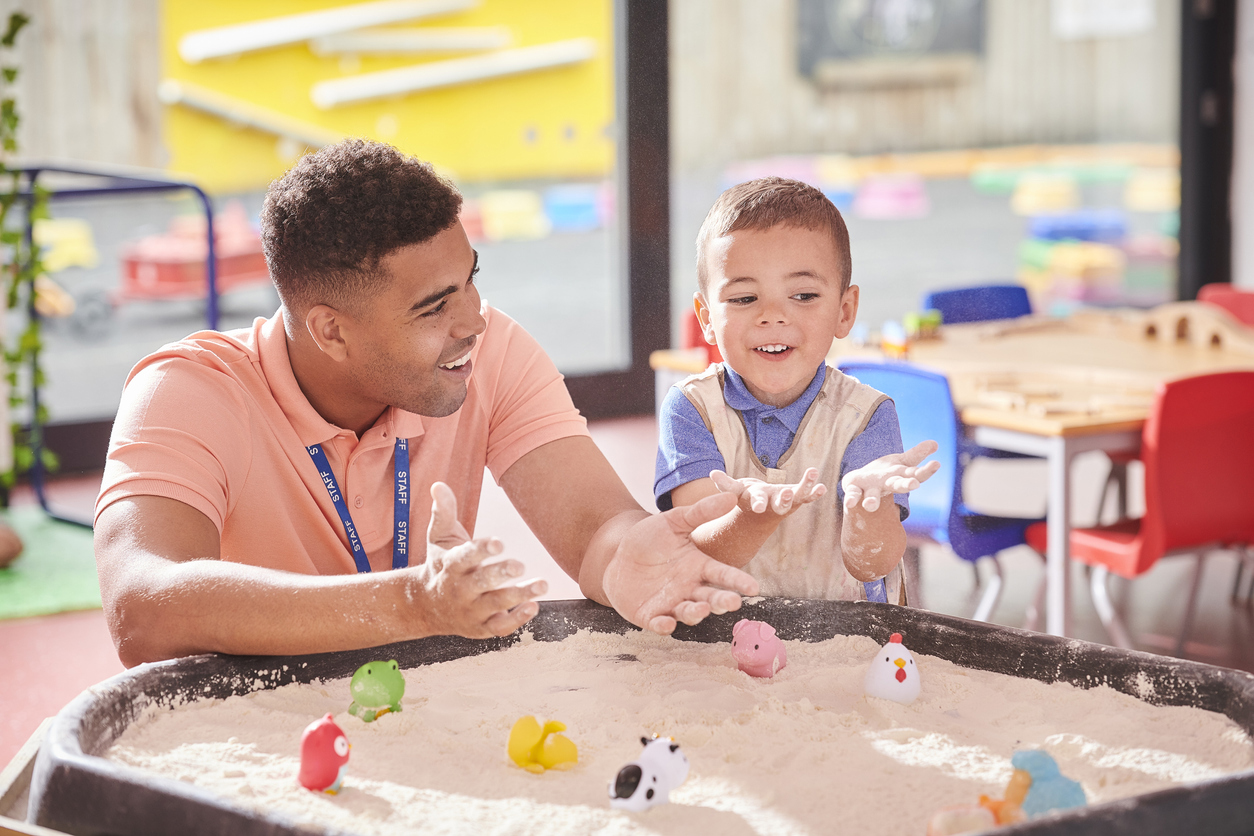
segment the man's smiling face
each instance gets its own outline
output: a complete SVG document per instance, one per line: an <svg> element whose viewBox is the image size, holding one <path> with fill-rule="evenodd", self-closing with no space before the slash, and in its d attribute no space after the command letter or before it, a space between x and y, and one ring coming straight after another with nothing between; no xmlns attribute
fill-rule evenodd
<svg viewBox="0 0 1254 836"><path fill-rule="evenodd" d="M384 406L394 406L412 413L436 417L448 416L460 408L467 395L467 383L472 371L469 352L486 325L473 275L477 272L477 256L459 222L425 242L402 247L381 260L380 269L388 276L382 290L364 303L355 317L354 339L349 347L349 360L355 365L353 377L360 396Z"/></svg>
<svg viewBox="0 0 1254 836"><path fill-rule="evenodd" d="M695 305L707 340L715 342L727 363L743 378L751 394L764 404L780 407L791 403L805 391L835 338L846 337L856 318L859 288L852 286L842 294L839 253L831 236L823 231L779 225L766 230L742 229L711 241L706 252L707 289L696 294Z"/></svg>

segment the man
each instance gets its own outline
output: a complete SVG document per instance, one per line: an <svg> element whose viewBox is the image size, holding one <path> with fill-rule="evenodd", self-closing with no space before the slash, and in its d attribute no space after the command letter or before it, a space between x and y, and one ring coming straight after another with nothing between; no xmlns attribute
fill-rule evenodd
<svg viewBox="0 0 1254 836"><path fill-rule="evenodd" d="M128 665L193 653L290 654L356 648L436 634L507 635L535 615L545 582L517 583L523 564L503 558L499 540L471 537L485 464L552 556L591 599L614 607L633 623L661 633L740 606L740 595L757 593L754 579L699 552L688 537L694 528L729 511L736 498L720 494L680 511L651 516L636 503L592 442L551 361L516 323L481 303L474 282L478 259L457 219L461 196L426 165L382 144L350 139L305 158L270 188L262 219L267 261L283 305L274 317L231 333L201 332L148 356L131 372L119 411L96 513L96 553L104 606L121 660ZM427 529L425 558L410 549L410 531Z"/></svg>

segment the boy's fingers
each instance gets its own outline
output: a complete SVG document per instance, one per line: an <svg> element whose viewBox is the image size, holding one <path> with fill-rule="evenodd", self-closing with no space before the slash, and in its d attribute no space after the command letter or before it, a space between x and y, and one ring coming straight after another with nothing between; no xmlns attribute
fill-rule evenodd
<svg viewBox="0 0 1254 836"><path fill-rule="evenodd" d="M940 469L941 465L939 461L931 461L920 467L915 470L914 476L920 483L925 481L933 475Z"/></svg>
<svg viewBox="0 0 1254 836"><path fill-rule="evenodd" d="M854 484L846 485L845 494L845 509L850 511L857 507L862 500L863 492L860 486Z"/></svg>
<svg viewBox="0 0 1254 836"><path fill-rule="evenodd" d="M755 484L747 489L750 507L754 513L763 513L767 509L769 502L769 498L763 486Z"/></svg>
<svg viewBox="0 0 1254 836"><path fill-rule="evenodd" d="M880 492L878 488L874 487L863 489L863 497L861 503L862 508L869 512L873 512L878 509L880 502Z"/></svg>
<svg viewBox="0 0 1254 836"><path fill-rule="evenodd" d="M928 456L936 452L939 448L938 442L932 440L925 440L915 445L915 446L901 454L901 461L906 464L912 466L918 465Z"/></svg>
<svg viewBox="0 0 1254 836"><path fill-rule="evenodd" d="M917 489L920 485L919 481L914 478L903 476L897 476L886 480L886 487L889 492L894 493L906 493Z"/></svg>
<svg viewBox="0 0 1254 836"><path fill-rule="evenodd" d="M786 489L777 493L774 500L774 509L777 514L786 514L790 509L792 505L794 497L794 492L790 489Z"/></svg>
<svg viewBox="0 0 1254 836"><path fill-rule="evenodd" d="M738 495L744 490L744 486L739 481L732 478L727 474L720 470L715 470L710 472L710 477L717 489L722 492L732 493Z"/></svg>
<svg viewBox="0 0 1254 836"><path fill-rule="evenodd" d="M826 486L821 483L815 483L798 492L794 499L794 505L814 500L821 497L826 493Z"/></svg>

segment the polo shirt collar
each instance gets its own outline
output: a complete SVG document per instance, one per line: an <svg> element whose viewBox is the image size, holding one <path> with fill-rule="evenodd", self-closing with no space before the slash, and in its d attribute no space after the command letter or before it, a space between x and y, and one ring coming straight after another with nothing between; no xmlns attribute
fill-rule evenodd
<svg viewBox="0 0 1254 836"><path fill-rule="evenodd" d="M291 366L281 309L274 316L260 323L257 333L258 353L263 374L272 395L305 447L324 443L342 433L343 429L329 423L310 404L295 378ZM372 429L382 428L387 431L389 442L393 437L412 438L425 434L423 417L390 406Z"/></svg>
<svg viewBox="0 0 1254 836"><path fill-rule="evenodd" d="M776 419L794 433L798 431L800 424L821 388L825 378L826 362L820 364L808 387L792 404L777 408L764 404L751 394L740 375L724 362L725 379L724 397L727 404L740 412L750 414L758 420L769 416Z"/></svg>

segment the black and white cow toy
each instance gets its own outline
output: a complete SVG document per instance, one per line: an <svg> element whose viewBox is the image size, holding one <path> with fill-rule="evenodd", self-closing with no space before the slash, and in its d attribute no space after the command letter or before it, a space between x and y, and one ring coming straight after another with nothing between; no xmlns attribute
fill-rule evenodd
<svg viewBox="0 0 1254 836"><path fill-rule="evenodd" d="M610 807L638 812L669 801L669 792L683 783L688 776L689 762L673 738L654 735L652 739L645 737L640 738L644 748L639 758L623 767L609 786Z"/></svg>

